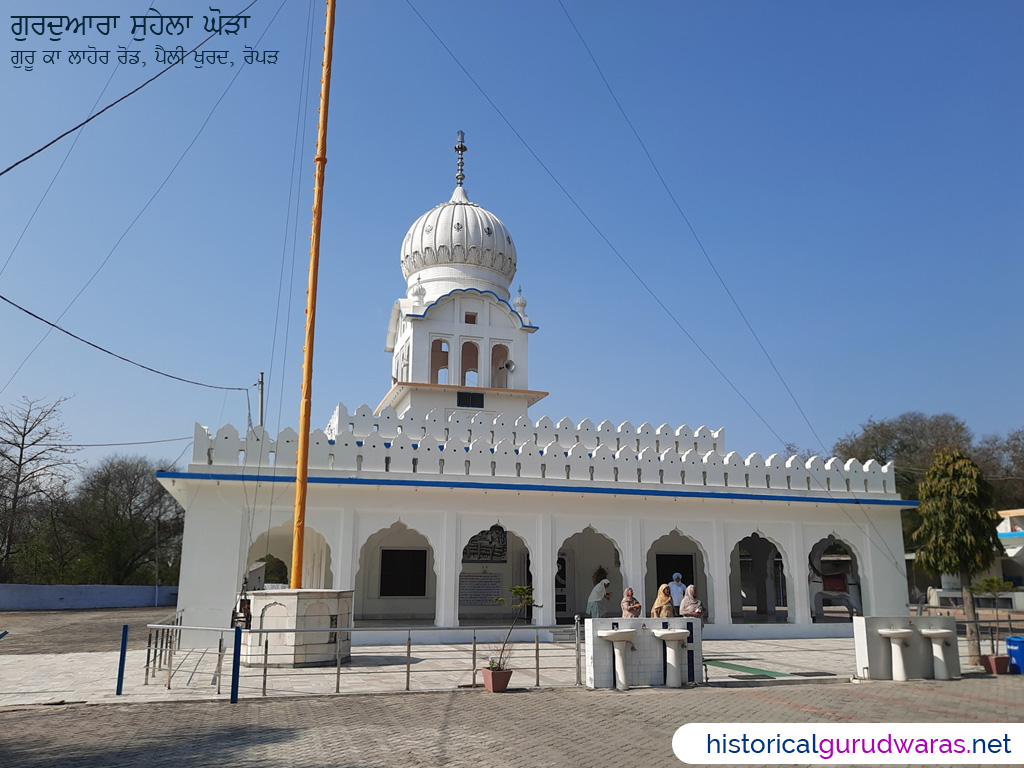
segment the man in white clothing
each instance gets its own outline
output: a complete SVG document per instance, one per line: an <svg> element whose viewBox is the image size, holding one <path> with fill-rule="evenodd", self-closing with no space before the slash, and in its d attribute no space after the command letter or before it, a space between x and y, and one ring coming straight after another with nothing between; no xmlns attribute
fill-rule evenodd
<svg viewBox="0 0 1024 768"><path fill-rule="evenodd" d="M673 581L668 584L671 595L675 615L678 616L679 612L680 603L685 593L687 585L683 584L681 574L677 572L673 574Z"/></svg>

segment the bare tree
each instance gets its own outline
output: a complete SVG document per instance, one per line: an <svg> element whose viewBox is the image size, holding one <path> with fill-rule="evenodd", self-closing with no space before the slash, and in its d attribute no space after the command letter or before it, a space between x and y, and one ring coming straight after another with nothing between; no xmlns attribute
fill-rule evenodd
<svg viewBox="0 0 1024 768"><path fill-rule="evenodd" d="M12 406L0 409L0 582L10 581L12 577L12 556L16 554L20 543L20 538L26 527L26 516L34 503L55 487L66 484L76 463L71 457L74 451L67 445L71 437L60 421L60 409L66 397L51 403L25 397Z"/></svg>
<svg viewBox="0 0 1024 768"><path fill-rule="evenodd" d="M973 434L964 422L951 414L926 415L919 412L906 412L894 418L879 420L870 419L862 425L859 432L851 433L838 440L833 449L835 455L843 459L856 458L863 462L872 459L880 463L895 462L895 489L904 499L919 500L919 484L926 469L931 465L936 453L944 449L957 450L967 454L971 453ZM906 509L901 511L904 545L910 548L914 533L921 525L921 517L917 509Z"/></svg>

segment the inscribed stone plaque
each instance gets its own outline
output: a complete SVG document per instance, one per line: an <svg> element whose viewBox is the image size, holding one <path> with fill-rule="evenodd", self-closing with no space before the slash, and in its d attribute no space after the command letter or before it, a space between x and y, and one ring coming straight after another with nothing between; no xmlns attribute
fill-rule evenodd
<svg viewBox="0 0 1024 768"><path fill-rule="evenodd" d="M461 574L459 581L459 605L488 605L493 604L493 598L501 596L501 574Z"/></svg>

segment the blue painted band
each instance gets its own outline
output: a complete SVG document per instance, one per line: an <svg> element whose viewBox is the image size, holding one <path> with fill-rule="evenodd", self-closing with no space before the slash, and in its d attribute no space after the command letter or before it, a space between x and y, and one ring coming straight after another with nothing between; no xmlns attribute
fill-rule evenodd
<svg viewBox="0 0 1024 768"><path fill-rule="evenodd" d="M681 491L627 487L620 488L501 483L435 481L425 480L379 479L356 477L326 477L308 476L308 484L452 488L554 492L566 493L715 499L724 500L769 501L887 506L906 508L918 507L919 502L906 500L882 499L839 498L818 496L808 497L771 494L746 494L722 492ZM295 476L259 475L178 472L156 472L158 478L212 480L242 482L295 483Z"/></svg>

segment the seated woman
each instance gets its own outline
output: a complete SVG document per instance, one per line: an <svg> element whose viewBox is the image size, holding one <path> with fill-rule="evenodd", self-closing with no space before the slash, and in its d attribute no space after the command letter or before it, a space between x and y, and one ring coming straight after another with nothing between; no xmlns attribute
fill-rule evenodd
<svg viewBox="0 0 1024 768"><path fill-rule="evenodd" d="M697 592L696 585L692 584L688 586L680 604L680 616L691 617L704 618L706 611L701 601L697 597Z"/></svg>
<svg viewBox="0 0 1024 768"><path fill-rule="evenodd" d="M652 618L675 618L675 613L670 590L668 584L663 584L658 588L657 598L652 608L651 615Z"/></svg>

